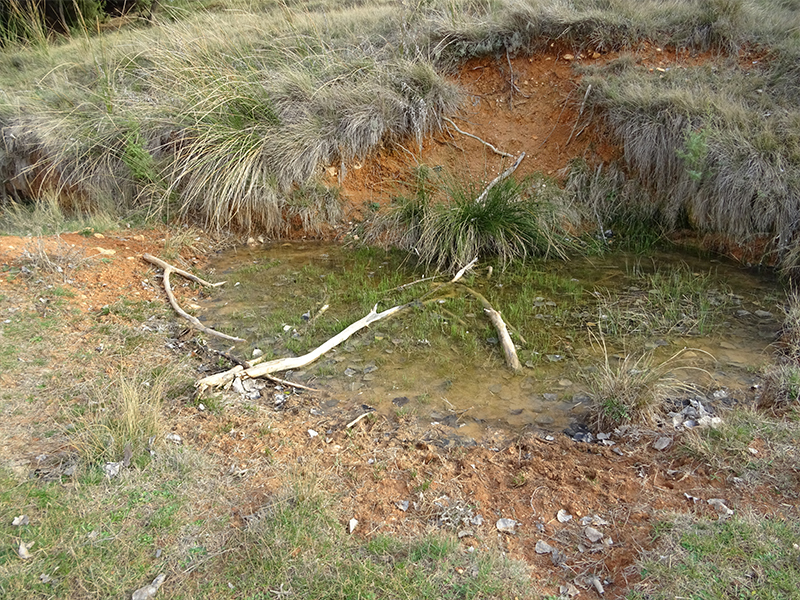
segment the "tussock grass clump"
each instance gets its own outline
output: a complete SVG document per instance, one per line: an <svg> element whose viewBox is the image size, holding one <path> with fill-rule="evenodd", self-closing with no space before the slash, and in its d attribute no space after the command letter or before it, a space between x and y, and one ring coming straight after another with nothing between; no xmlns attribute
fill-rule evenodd
<svg viewBox="0 0 800 600"><path fill-rule="evenodd" d="M134 459L146 458L149 454L148 449L161 440L165 433L161 408L171 384L173 374L170 370L154 374L137 373L131 374L121 373L109 382L98 382L90 392L87 406L83 407L80 421L70 438L88 464L122 460L126 446L130 446Z"/></svg>
<svg viewBox="0 0 800 600"><path fill-rule="evenodd" d="M784 308L784 321L779 339L776 345L777 354L775 363L767 367L763 374L763 387L758 399L758 408L776 410L783 412L790 407L800 405L800 295L795 291L789 296L787 304Z"/></svg>
<svg viewBox="0 0 800 600"><path fill-rule="evenodd" d="M149 35L124 32L103 37L66 43L63 54L73 59L69 65L53 65L37 84L47 88L40 96L20 89L13 105L0 106L0 123L4 126L5 152L0 158L0 170L15 186L14 196L27 199L50 189L77 206L93 209L107 197L124 207L146 205L154 216L199 216L211 229L231 228L281 234L295 215L312 230L339 217L336 192L322 190L324 167L335 167L341 180L352 162L361 161L381 144L410 139L420 144L424 136L438 129L441 114L454 111L460 100L456 87L446 82L423 55L373 44L399 15L381 6L371 11L351 7L326 13L267 10L256 13L200 14L179 22L162 22Z"/></svg>
<svg viewBox="0 0 800 600"><path fill-rule="evenodd" d="M534 177L518 182L512 178L505 179L491 188L485 198L480 198L480 189L455 186L433 185L429 180L430 175L424 170L418 172L416 197L410 198L398 198L388 215L379 220L369 239L380 239L386 230L393 231L390 237L382 240L415 252L423 264L442 271L456 271L474 258L496 258L505 268L512 260L530 257L556 256L565 259L568 245L562 226L567 219L567 211L553 203L553 191L558 188L553 182L541 177Z"/></svg>
<svg viewBox="0 0 800 600"><path fill-rule="evenodd" d="M623 144L625 164L656 210L651 215L665 228L691 227L706 232L721 233L740 242L768 239L767 249L783 266L790 267L799 259L795 250L800 220L800 113L795 94L785 86L784 76L776 80L776 70L783 70L781 57L765 66L744 69L730 63L674 68L665 73L652 73L627 61L588 71L582 85L593 87L587 103L600 109ZM641 206L641 200L618 184L619 200L631 206Z"/></svg>
<svg viewBox="0 0 800 600"><path fill-rule="evenodd" d="M621 360L610 356L604 339L600 338L604 360L600 365L584 373L592 403L590 407L590 418L594 427L598 430L608 430L623 425L632 425L653 426L665 400L678 393L690 391L691 387L681 382L672 375L673 370L681 368L695 368L682 366L676 364L684 350L661 362L656 362L651 352L638 355L626 354Z"/></svg>

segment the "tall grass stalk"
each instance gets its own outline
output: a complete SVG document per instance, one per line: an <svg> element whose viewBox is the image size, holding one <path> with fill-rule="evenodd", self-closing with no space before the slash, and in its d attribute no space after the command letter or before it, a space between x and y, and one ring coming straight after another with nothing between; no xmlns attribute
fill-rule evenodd
<svg viewBox="0 0 800 600"><path fill-rule="evenodd" d="M85 460L91 464L108 461L116 462L122 460L126 445L130 447L134 457L147 456L149 447L160 441L164 434L161 407L170 384L171 371L158 374L133 373L119 373L111 382L99 383L90 393L90 399L71 438Z"/></svg>

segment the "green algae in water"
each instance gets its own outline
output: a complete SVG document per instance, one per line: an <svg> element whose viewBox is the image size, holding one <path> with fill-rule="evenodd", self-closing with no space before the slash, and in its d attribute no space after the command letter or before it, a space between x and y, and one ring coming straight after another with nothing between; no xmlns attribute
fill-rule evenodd
<svg viewBox="0 0 800 600"><path fill-rule="evenodd" d="M472 434L476 424L493 423L514 429L532 425L555 431L585 413L587 401L583 375L604 360L595 341L602 336L612 359L650 350L657 361L687 346L704 351L686 354L686 361L694 362L708 373L693 384L746 389L753 369L762 363L778 322L754 314L771 306L782 294L773 281L728 263L709 261L682 254L655 254L648 259L621 253L604 257L566 261L529 261L502 271L481 265L462 282L486 297L510 325L525 371L516 377L505 368L496 333L483 314L481 303L459 286L445 285L447 277L436 278L413 265L406 254L374 249L351 250L328 244L288 244L259 250L244 249L221 257L214 266L217 277L229 280L228 286L203 303L206 322L249 339L233 351L248 357L256 346L272 358L308 352L365 315L376 303L380 311L395 305L410 304L406 311L361 331L325 356L291 376L349 402L371 404L394 418L411 416L444 421ZM400 412L392 401L398 397L412 399ZM715 355L717 362L706 359L705 351Z"/></svg>

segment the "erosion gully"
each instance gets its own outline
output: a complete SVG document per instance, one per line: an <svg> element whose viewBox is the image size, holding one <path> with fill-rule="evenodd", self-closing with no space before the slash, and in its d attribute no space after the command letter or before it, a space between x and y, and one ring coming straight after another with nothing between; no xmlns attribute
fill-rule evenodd
<svg viewBox="0 0 800 600"><path fill-rule="evenodd" d="M324 243L290 243L258 248L242 247L219 254L209 265L217 280L227 280L227 285L198 300L200 318L213 327L248 339L232 348L213 338L208 344L247 359L260 352L275 358L308 352L367 313L376 302L379 310L407 302L410 309L361 331L310 366L280 376L321 390L323 411L352 410L354 404L393 417L435 422L452 428L454 443L467 443L494 428L516 433L531 428L555 433L585 420L591 399L591 374L607 364L613 372L627 355L651 355L652 365L671 359L669 374L706 397L732 403L751 397L760 366L769 360L780 327L785 294L772 273L688 251L673 250L640 256L621 252L564 261L529 261L512 269L480 267L465 280L468 286L488 298L513 329L524 371L515 375L505 366L495 333L473 296L439 278L396 289L430 275L409 263L407 256L375 249L359 250ZM273 387L254 392L253 400L273 402Z"/></svg>

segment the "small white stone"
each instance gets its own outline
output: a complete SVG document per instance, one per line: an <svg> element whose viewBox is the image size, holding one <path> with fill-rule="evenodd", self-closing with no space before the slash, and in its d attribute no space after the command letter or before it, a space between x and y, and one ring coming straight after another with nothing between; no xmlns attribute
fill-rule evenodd
<svg viewBox="0 0 800 600"><path fill-rule="evenodd" d="M595 543L601 540L604 536L604 534L598 530L592 527L585 527L584 533L591 542Z"/></svg>
<svg viewBox="0 0 800 600"><path fill-rule="evenodd" d="M358 524L358 520L354 518L351 518L349 522L349 533L353 533L356 528Z"/></svg>
<svg viewBox="0 0 800 600"><path fill-rule="evenodd" d="M496 523L496 527L500 532L509 533L514 533L518 522L513 519L501 518Z"/></svg>

